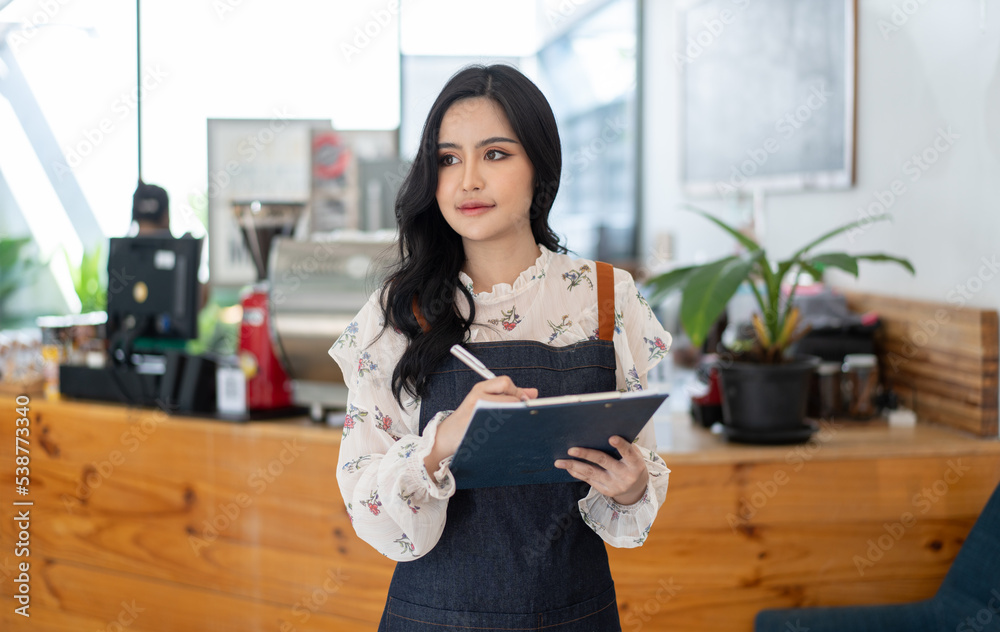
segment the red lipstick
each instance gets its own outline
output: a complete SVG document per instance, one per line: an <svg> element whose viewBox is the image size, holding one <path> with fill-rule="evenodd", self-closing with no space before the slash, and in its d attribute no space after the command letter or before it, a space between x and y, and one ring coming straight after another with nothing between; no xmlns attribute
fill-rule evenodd
<svg viewBox="0 0 1000 632"><path fill-rule="evenodd" d="M478 215L486 212L495 207L495 204L491 204L481 200L469 200L459 205L457 208L462 215Z"/></svg>

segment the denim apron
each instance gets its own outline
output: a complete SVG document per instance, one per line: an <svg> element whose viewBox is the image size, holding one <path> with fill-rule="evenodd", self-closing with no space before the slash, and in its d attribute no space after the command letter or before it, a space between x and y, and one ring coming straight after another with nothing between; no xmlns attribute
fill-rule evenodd
<svg viewBox="0 0 1000 632"><path fill-rule="evenodd" d="M443 533L435 547L421 558L396 564L379 630L387 632L464 632L498 630L543 630L547 632L611 632L620 630L616 598L604 541L583 522L577 502L589 493L589 484L577 482L457 490L449 501ZM599 265L598 292L601 309L601 338L558 348L534 341L508 341L467 344L467 348L495 373L510 376L517 386L538 388L540 397L616 390L616 359L611 335L613 331L613 277L610 265L601 275ZM456 409L480 377L451 356L430 377L420 413L420 433L436 411Z"/></svg>

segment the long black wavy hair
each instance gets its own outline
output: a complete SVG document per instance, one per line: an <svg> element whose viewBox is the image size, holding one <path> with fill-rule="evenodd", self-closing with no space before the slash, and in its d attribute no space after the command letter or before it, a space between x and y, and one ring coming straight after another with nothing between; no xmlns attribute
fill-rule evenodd
<svg viewBox="0 0 1000 632"><path fill-rule="evenodd" d="M399 263L388 273L380 295L385 327L393 327L407 337L408 345L392 374L392 391L401 404L403 390L415 397L424 397L428 376L449 354L450 346L464 341L475 318L475 307L470 291L460 283L458 275L466 259L461 236L452 229L443 216L436 199L438 179L437 144L442 119L451 105L460 100L481 97L491 99L502 109L534 169L533 197L529 215L534 241L555 252L567 252L548 223L549 213L559 186L562 161L558 129L550 106L538 87L514 67L504 65L472 65L464 68L450 78L433 104L424 125L416 156L395 200L395 208L399 230ZM413 312L414 297L430 330L424 333ZM460 294L468 304L468 317L464 319L457 303Z"/></svg>

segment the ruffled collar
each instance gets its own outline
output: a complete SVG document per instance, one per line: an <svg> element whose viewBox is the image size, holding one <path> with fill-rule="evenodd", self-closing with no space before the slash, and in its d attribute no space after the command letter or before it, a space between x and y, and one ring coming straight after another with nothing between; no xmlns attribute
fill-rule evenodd
<svg viewBox="0 0 1000 632"><path fill-rule="evenodd" d="M502 283L494 285L489 292L473 293L473 296L477 302L493 302L520 292L546 276L546 272L553 253L543 245L537 244L541 254L530 267L521 272L512 284ZM473 283L470 277L460 270L459 277L461 283L472 293Z"/></svg>

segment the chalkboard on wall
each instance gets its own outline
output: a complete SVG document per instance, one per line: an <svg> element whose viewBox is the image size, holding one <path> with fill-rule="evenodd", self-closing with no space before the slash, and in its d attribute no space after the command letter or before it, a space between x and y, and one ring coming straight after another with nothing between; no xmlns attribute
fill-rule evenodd
<svg viewBox="0 0 1000 632"><path fill-rule="evenodd" d="M677 22L679 31L674 59L680 77L681 161L682 181L688 194L726 195L739 191L825 189L848 188L854 183L856 0L700 0L678 6Z"/></svg>

